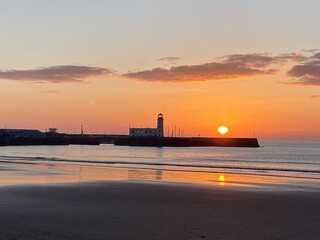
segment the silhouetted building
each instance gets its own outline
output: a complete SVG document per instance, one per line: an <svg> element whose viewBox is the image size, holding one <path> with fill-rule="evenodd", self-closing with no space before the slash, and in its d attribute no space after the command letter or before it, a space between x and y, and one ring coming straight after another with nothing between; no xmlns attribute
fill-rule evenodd
<svg viewBox="0 0 320 240"><path fill-rule="evenodd" d="M46 134L41 132L37 130L21 129L0 129L0 137L8 139L26 138L39 139L46 138Z"/></svg>
<svg viewBox="0 0 320 240"><path fill-rule="evenodd" d="M47 133L52 134L57 134L57 128L49 128L49 132Z"/></svg>
<svg viewBox="0 0 320 240"><path fill-rule="evenodd" d="M163 137L164 135L164 130L163 132L164 126L164 121L163 114L159 113L161 114L158 114L157 123L157 128L130 128L129 135L133 137Z"/></svg>

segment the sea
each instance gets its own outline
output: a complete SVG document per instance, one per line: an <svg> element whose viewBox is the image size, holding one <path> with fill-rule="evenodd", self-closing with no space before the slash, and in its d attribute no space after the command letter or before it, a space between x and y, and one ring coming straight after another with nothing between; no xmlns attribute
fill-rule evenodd
<svg viewBox="0 0 320 240"><path fill-rule="evenodd" d="M173 147L140 147L118 146L104 144L99 146L81 145L57 146L16 146L0 147L0 184L12 183L14 179L21 179L26 182L39 176L47 182L49 178L44 178L47 174L52 179L71 179L62 176L71 175L77 175L81 173L83 178L75 178L84 180L142 180L150 180L172 182L188 182L208 184L223 186L246 186L309 190L320 191L320 142L274 141L260 141L261 148L202 147L177 148ZM91 167L90 178L86 178L82 171ZM40 170L39 166L48 166ZM116 179L116 170L120 171ZM95 178L95 171L99 177ZM56 174L56 178L51 177Z"/></svg>

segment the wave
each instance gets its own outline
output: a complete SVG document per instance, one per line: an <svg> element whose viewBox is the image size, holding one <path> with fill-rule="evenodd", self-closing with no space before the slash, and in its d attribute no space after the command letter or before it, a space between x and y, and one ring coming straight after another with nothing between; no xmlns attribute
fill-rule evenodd
<svg viewBox="0 0 320 240"><path fill-rule="evenodd" d="M231 163L229 162L239 163L239 162L243 163L260 164L258 163L279 164L283 164L304 165L310 165L319 166L320 168L320 161L318 162L310 161L312 162L302 161L288 161L290 160L282 161L276 161L268 159L266 160L260 160L254 159L256 160L236 159L226 159L206 158L202 158L198 160L211 163L217 162L221 163L222 162L226 162ZM148 156L147 157L141 156L127 156L111 155L106 156L109 158L128 159L141 159L152 160L156 160L160 159L158 157L154 157ZM0 159L12 158L13 159L25 158L30 159L50 159L54 160L59 158L36 157L30 157L10 156L0 155ZM195 158L185 157L177 157L175 158L166 158L163 160L178 161L189 161L187 160L195 161ZM67 159L60 159L63 160L69 160Z"/></svg>
<svg viewBox="0 0 320 240"><path fill-rule="evenodd" d="M219 166L204 164L200 164L166 163L152 162L148 162L116 161L107 161L85 160L77 160L57 158L37 157L28 157L4 156L0 156L0 161L4 162L4 161L13 163L18 161L35 162L43 161L44 162L58 162L69 163L88 164L111 165L133 165L142 166L165 167L200 168L210 169L214 170L215 169L219 169L239 171L240 170L252 171L259 172L257 171L276 172L284 172L299 173L303 173L320 174L320 170L306 169L279 168L272 167L242 166L233 166L219 165Z"/></svg>

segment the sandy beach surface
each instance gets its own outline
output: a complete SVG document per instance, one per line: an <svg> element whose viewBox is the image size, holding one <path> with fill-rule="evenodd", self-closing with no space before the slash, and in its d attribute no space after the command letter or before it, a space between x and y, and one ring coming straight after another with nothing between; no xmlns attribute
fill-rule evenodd
<svg viewBox="0 0 320 240"><path fill-rule="evenodd" d="M232 190L222 190L194 184L177 184L161 182L129 181L101 181L101 182L13 186L0 186L0 239L88 239L92 240L97 239L311 239L320 240L320 193L315 192Z"/></svg>

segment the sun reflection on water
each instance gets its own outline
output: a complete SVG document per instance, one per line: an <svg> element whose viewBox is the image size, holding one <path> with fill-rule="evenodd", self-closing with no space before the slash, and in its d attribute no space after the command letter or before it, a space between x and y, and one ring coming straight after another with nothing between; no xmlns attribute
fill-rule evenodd
<svg viewBox="0 0 320 240"><path fill-rule="evenodd" d="M21 161L15 161L14 163L2 162L1 168L0 186L20 184L49 183L87 182L92 181L153 181L191 183L228 187L233 187L237 186L246 187L279 186L279 183L289 183L297 180L286 177L262 176L239 174L228 174L226 177L225 173L205 172L176 171L172 170L158 169L119 168L94 165L61 164L33 163L32 164ZM314 181L307 179L303 181L299 179L299 184L313 184Z"/></svg>
<svg viewBox="0 0 320 240"><path fill-rule="evenodd" d="M223 175L219 175L218 179L219 185L224 186L225 184L225 176Z"/></svg>

